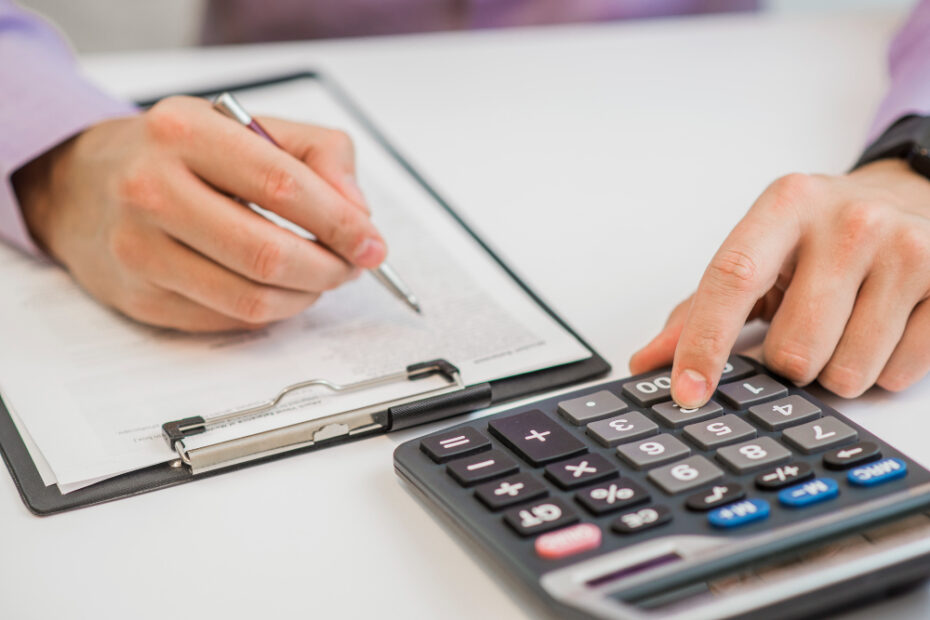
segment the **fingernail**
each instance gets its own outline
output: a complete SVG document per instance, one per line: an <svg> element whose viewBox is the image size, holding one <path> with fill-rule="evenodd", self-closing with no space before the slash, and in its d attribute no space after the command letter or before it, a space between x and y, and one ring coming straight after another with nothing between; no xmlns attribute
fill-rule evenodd
<svg viewBox="0 0 930 620"><path fill-rule="evenodd" d="M385 250L384 244L380 239L368 237L357 247L353 257L354 262L362 266L378 264L383 257Z"/></svg>
<svg viewBox="0 0 930 620"><path fill-rule="evenodd" d="M358 205L369 211L368 205L354 175L350 173L345 175L342 185L347 198Z"/></svg>
<svg viewBox="0 0 930 620"><path fill-rule="evenodd" d="M677 403L682 407L691 408L701 406L706 400L706 395L708 388L708 380L700 373L691 369L686 369L680 373L674 387L674 396Z"/></svg>

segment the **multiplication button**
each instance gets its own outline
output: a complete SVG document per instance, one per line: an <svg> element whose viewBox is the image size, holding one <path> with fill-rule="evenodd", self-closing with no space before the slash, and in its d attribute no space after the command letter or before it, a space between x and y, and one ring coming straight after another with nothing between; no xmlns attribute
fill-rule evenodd
<svg viewBox="0 0 930 620"><path fill-rule="evenodd" d="M610 419L593 422L587 425L586 433L599 443L606 447L616 446L620 443L656 434L659 426L640 413L634 410Z"/></svg>
<svg viewBox="0 0 930 620"><path fill-rule="evenodd" d="M819 417L821 413L821 409L809 401L798 395L793 395L763 404L753 406L749 408L749 417L769 431L780 429Z"/></svg>
<svg viewBox="0 0 930 620"><path fill-rule="evenodd" d="M618 471L609 461L599 454L586 454L548 465L545 470L545 475L563 489L575 488L618 475Z"/></svg>
<svg viewBox="0 0 930 620"><path fill-rule="evenodd" d="M561 415L576 425L580 425L612 415L619 413L627 409L628 405L613 393L605 389L591 394L558 403L558 410Z"/></svg>
<svg viewBox="0 0 930 620"><path fill-rule="evenodd" d="M491 444L488 438L476 429L469 427L463 427L439 435L426 438L420 442L420 448L425 453L435 462L442 463L452 459L475 453L490 448Z"/></svg>

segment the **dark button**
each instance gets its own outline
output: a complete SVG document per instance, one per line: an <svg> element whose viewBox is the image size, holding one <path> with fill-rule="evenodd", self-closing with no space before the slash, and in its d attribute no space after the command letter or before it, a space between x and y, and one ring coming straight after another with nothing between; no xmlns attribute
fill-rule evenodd
<svg viewBox="0 0 930 620"><path fill-rule="evenodd" d="M533 500L546 495L548 491L545 485L531 474L526 472L522 472L501 479L478 486L475 491L477 497L491 510L499 510L517 504Z"/></svg>
<svg viewBox="0 0 930 620"><path fill-rule="evenodd" d="M770 377L758 374L747 378L722 385L718 389L719 394L732 408L742 409L773 397L787 394L787 388Z"/></svg>
<svg viewBox="0 0 930 620"><path fill-rule="evenodd" d="M768 470L764 471L756 476L755 483L758 488L765 490L776 490L806 480L814 476L814 471L810 465L804 462L797 462L789 464L778 466Z"/></svg>
<svg viewBox="0 0 930 620"><path fill-rule="evenodd" d="M490 448L491 444L489 439L476 429L471 427L462 427L457 429L425 438L420 443L421 450L437 463L445 462L451 459L475 453Z"/></svg>
<svg viewBox="0 0 930 620"><path fill-rule="evenodd" d="M753 366L739 356L731 356L727 361L722 372L720 383L722 383L746 377L756 372Z"/></svg>
<svg viewBox="0 0 930 620"><path fill-rule="evenodd" d="M844 469L876 460L882 457L878 446L871 442L862 442L844 448L836 449L826 453L823 458L824 464L827 468L834 469Z"/></svg>
<svg viewBox="0 0 930 620"><path fill-rule="evenodd" d="M447 467L447 472L462 485L469 486L504 475L516 472L518 467L515 461L499 450L489 450L478 455L465 458L451 462Z"/></svg>
<svg viewBox="0 0 930 620"><path fill-rule="evenodd" d="M622 515L613 522L611 526L615 532L626 535L635 533L661 525L671 520L672 516L670 511L666 508L662 506L651 506L626 513Z"/></svg>
<svg viewBox="0 0 930 620"><path fill-rule="evenodd" d="M687 508L697 511L706 511L728 503L734 502L744 497L745 493L741 486L734 484L721 483L692 495L687 498L686 503Z"/></svg>
<svg viewBox="0 0 930 620"><path fill-rule="evenodd" d="M617 475L617 470L609 461L599 454L585 454L573 458L548 465L545 470L545 475L563 489L569 489L582 486Z"/></svg>
<svg viewBox="0 0 930 620"><path fill-rule="evenodd" d="M566 458L586 451L583 443L554 420L537 409L527 412L491 421L488 429L506 444L535 466Z"/></svg>
<svg viewBox="0 0 930 620"><path fill-rule="evenodd" d="M578 514L564 502L557 498L545 499L528 505L510 510L504 516L505 522L522 536L529 536L556 529L572 524L578 520Z"/></svg>
<svg viewBox="0 0 930 620"><path fill-rule="evenodd" d="M577 501L593 514L598 515L616 511L623 508L648 501L650 497L647 491L640 486L627 480L621 480L601 484L578 492L575 496Z"/></svg>

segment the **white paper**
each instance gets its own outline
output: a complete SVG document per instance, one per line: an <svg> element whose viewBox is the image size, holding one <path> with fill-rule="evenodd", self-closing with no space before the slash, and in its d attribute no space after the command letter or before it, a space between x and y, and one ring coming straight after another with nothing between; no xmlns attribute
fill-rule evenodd
<svg viewBox="0 0 930 620"><path fill-rule="evenodd" d="M532 301L526 294L396 162L389 158L315 82L309 81L244 93L240 100L253 111L344 128L355 138L363 188L373 208L375 221L389 242L391 263L421 300L425 315L417 316L367 275L326 296L301 315L258 332L194 336L142 326L102 307L81 291L62 270L0 247L0 279L6 287L0 301L0 389L36 443L64 492L101 478L169 460L173 455L159 434L161 423L194 415L210 416L266 400L285 385L315 377L347 383L399 370L412 363L443 356L458 365L466 382L471 384L586 358L591 354ZM224 440L423 390L423 382L405 382L362 393L334 397L319 391L300 394L272 414L190 438L189 448Z"/></svg>

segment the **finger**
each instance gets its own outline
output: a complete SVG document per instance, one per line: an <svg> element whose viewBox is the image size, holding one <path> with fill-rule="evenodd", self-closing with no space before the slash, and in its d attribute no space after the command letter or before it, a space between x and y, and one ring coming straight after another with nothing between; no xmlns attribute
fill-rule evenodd
<svg viewBox="0 0 930 620"><path fill-rule="evenodd" d="M331 185L344 197L369 215L370 209L357 181L355 149L353 142L349 135L339 130L293 122L279 119L262 117L259 121L284 149L306 164Z"/></svg>
<svg viewBox="0 0 930 620"><path fill-rule="evenodd" d="M907 322L903 336L897 345L884 368L881 372L877 381L878 385L885 389L892 391L900 391L912 385L926 376L930 369L930 301L922 301L912 312Z"/></svg>
<svg viewBox="0 0 930 620"><path fill-rule="evenodd" d="M675 307L670 314L663 329L644 347L635 353L630 359L629 366L632 374L638 374L668 365L672 360L682 327L693 297L692 295Z"/></svg>
<svg viewBox="0 0 930 620"><path fill-rule="evenodd" d="M230 119L214 112L206 102L187 98L173 98L147 112L148 127L155 140L175 150L188 167L214 187L257 204L311 232L323 243L345 259L363 268L373 268L380 264L386 255L386 245L368 217L301 161Z"/></svg>
<svg viewBox="0 0 930 620"><path fill-rule="evenodd" d="M864 282L848 322L835 351L818 378L821 385L832 392L844 398L852 398L858 396L875 383L902 337L914 304L904 302L901 297L901 291L893 280L871 275Z"/></svg>
<svg viewBox="0 0 930 620"><path fill-rule="evenodd" d="M117 308L133 319L149 325L189 332L220 332L247 329L254 329L262 326L243 322L209 309L179 294L147 285L143 290L134 292L116 306Z"/></svg>
<svg viewBox="0 0 930 620"><path fill-rule="evenodd" d="M150 245L151 258L140 271L152 284L183 296L200 305L243 323L254 325L263 325L296 315L318 299L318 294L302 292L258 284L230 271L198 254L187 247L163 235L157 235Z"/></svg>
<svg viewBox="0 0 930 620"><path fill-rule="evenodd" d="M691 408L705 404L715 388L729 353L743 325L759 299L773 287L784 263L789 260L800 238L801 220L792 201L805 195L799 186L803 181L786 177L764 193L746 216L732 231L714 257L701 280L681 333L673 364L672 379L672 395L681 406Z"/></svg>

